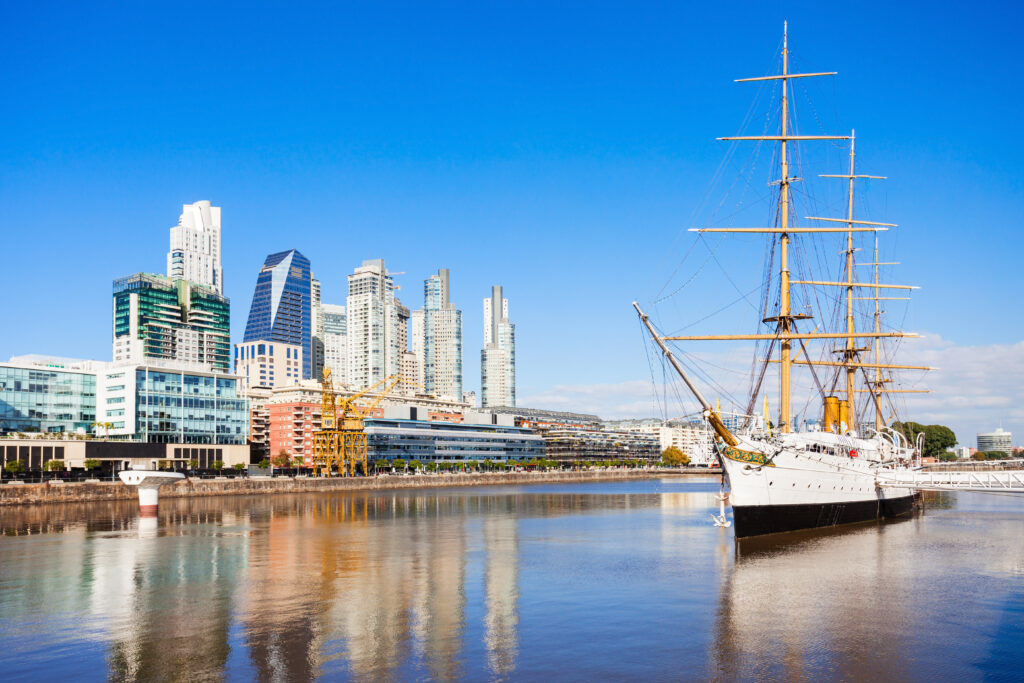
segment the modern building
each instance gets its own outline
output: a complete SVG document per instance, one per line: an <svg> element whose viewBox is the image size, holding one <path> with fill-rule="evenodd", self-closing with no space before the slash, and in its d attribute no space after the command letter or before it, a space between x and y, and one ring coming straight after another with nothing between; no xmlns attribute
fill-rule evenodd
<svg viewBox="0 0 1024 683"><path fill-rule="evenodd" d="M210 286L180 279L174 280L160 275L139 273L113 282L113 362L118 363L143 363L151 361L177 361L225 373L230 370L230 301Z"/></svg>
<svg viewBox="0 0 1024 683"><path fill-rule="evenodd" d="M239 392L238 380L235 376L202 370L188 369L179 363L147 364L109 364L96 372L96 413L98 422L111 425L104 430L108 438L152 443L241 445L246 443L249 431L248 402Z"/></svg>
<svg viewBox="0 0 1024 683"><path fill-rule="evenodd" d="M628 432L616 432L601 430L561 429L552 429L543 432L547 458L563 463L580 464L587 461L636 460L655 462L659 460L661 455L660 445L657 437L653 435Z"/></svg>
<svg viewBox="0 0 1024 683"><path fill-rule="evenodd" d="M462 314L450 300L450 273L448 269L440 269L438 273L427 278L424 283L424 292L422 358L416 359L423 367L423 383L426 393L441 397L462 399Z"/></svg>
<svg viewBox="0 0 1024 683"><path fill-rule="evenodd" d="M212 468L218 460L226 468L250 462L250 448L245 444L194 445L133 442L52 437L54 438L8 439L0 440L0 468L13 461L20 461L25 471L41 471L49 460L63 461L65 470L84 470L86 459L100 462L98 470L93 470L93 475L107 477L118 471L133 468L155 469L166 467L177 470Z"/></svg>
<svg viewBox="0 0 1024 683"><path fill-rule="evenodd" d="M270 341L241 342L235 345L235 375L239 378L241 395L249 396L254 389L269 389L296 384L302 380L303 350L301 345Z"/></svg>
<svg viewBox="0 0 1024 683"><path fill-rule="evenodd" d="M994 432L977 434L977 451L981 452L992 451L1001 451L1006 453L1007 457L1012 457L1013 453L1012 438L1012 433L1005 431L1001 428L997 428Z"/></svg>
<svg viewBox="0 0 1024 683"><path fill-rule="evenodd" d="M601 418L597 415L518 407L490 407L487 411L495 414L512 416L516 425L531 428L536 430L563 429L597 430L602 428Z"/></svg>
<svg viewBox="0 0 1024 683"><path fill-rule="evenodd" d="M183 205L178 225L170 229L170 247L167 257L167 276L173 280L187 280L210 288L220 295L224 294L223 272L221 264L221 208L212 206L209 201L204 200L195 203Z"/></svg>
<svg viewBox="0 0 1024 683"><path fill-rule="evenodd" d="M324 355L323 365L331 370L332 380L335 386L348 385L348 330L346 309L343 305L321 304L322 332Z"/></svg>
<svg viewBox="0 0 1024 683"><path fill-rule="evenodd" d="M712 431L704 422L681 425L668 423L654 426L650 432L658 437L661 452L670 447L677 448L690 459L690 465L711 467L717 464L717 460Z"/></svg>
<svg viewBox="0 0 1024 683"><path fill-rule="evenodd" d="M311 274L311 309L312 349L313 357L311 378L318 380L322 379L325 359L324 336L325 332L322 305L322 294L320 281Z"/></svg>
<svg viewBox="0 0 1024 683"><path fill-rule="evenodd" d="M481 406L485 408L501 406L514 407L516 399L515 380L515 326L509 321L508 300L502 297L502 286L493 286L491 297L483 300L484 338L484 346L481 352Z"/></svg>
<svg viewBox="0 0 1024 683"><path fill-rule="evenodd" d="M96 369L103 364L97 362L39 356L20 356L0 365L0 433L26 432L92 434L96 420Z"/></svg>
<svg viewBox="0 0 1024 683"><path fill-rule="evenodd" d="M425 352L424 311L421 309L412 311L410 316L411 338L411 351L414 358L416 373L415 380L421 387L425 387L426 380L425 375Z"/></svg>
<svg viewBox="0 0 1024 683"><path fill-rule="evenodd" d="M399 314L400 303L395 299L395 284L382 259L366 260L348 276L347 316L348 342L347 354L348 362L347 373L349 386L359 389L368 387L399 372L400 352L404 350L400 345Z"/></svg>
<svg viewBox="0 0 1024 683"><path fill-rule="evenodd" d="M314 361L312 306L313 301L312 278L309 260L298 251L293 249L269 255L260 269L243 339L243 344L249 342L278 342L301 347L301 375L304 380L312 377Z"/></svg>
<svg viewBox="0 0 1024 683"><path fill-rule="evenodd" d="M505 462L526 461L544 457L544 438L529 430L492 420L485 422L475 415L473 420L457 424L417 419L418 411L414 408L388 408L384 416L366 420L366 427L369 463L379 459L393 460L402 459L406 461L417 460L425 464L432 462L456 462L481 461Z"/></svg>

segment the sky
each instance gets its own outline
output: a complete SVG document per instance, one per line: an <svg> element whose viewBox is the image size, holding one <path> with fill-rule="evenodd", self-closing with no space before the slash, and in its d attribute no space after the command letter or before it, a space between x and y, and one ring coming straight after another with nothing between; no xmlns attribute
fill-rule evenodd
<svg viewBox="0 0 1024 683"><path fill-rule="evenodd" d="M872 3L292 3L109 3L102 6L7 2L0 64L6 102L0 109L0 222L5 250L0 308L0 357L30 353L110 359L112 280L138 271L164 272L169 235L183 204L206 198L223 209L223 262L234 340L241 338L258 269L268 253L296 247L310 258L327 303L344 303L347 275L365 259L384 258L410 308L421 308L423 280L443 266L452 270L452 298L463 311L465 388L478 390L483 300L494 283L504 286L516 332L519 405L595 412L606 418L680 415L694 406L664 401L663 368L652 360L630 304L634 299L650 309L661 328L697 334L751 332L763 242L728 244L686 232L696 226L765 222L773 169L771 147L717 142L716 136L763 133L772 91L732 79L772 73L786 19L795 70L839 72L794 88L795 115L803 131L843 134L856 127L858 170L888 177L857 194L858 216L900 225L884 235L883 255L901 262L891 281L920 286L910 306L888 310L904 328L925 336L900 348L901 361L927 360L941 369L907 385L931 387L932 394L902 397L906 419L950 424L965 443L1000 424L1024 438L1024 338L1017 268L1024 245L1021 112L1019 30L1024 10L1006 3ZM844 173L845 147L830 143L805 153L809 209L845 211L843 189L815 183L816 173ZM750 367L750 347L715 349L682 345L687 360L730 363L717 382L739 395Z"/></svg>

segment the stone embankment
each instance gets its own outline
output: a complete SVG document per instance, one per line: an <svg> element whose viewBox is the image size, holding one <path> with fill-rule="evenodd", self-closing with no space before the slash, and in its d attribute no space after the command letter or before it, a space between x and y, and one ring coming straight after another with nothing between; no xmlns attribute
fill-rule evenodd
<svg viewBox="0 0 1024 683"><path fill-rule="evenodd" d="M701 468L682 470L604 470L545 472L492 473L332 478L308 478L298 477L215 479L186 479L174 485L166 485L160 489L160 498L311 493L467 486L569 483L647 479L664 476L703 475L714 474L719 471ZM137 490L118 482L85 482L81 483L0 484L0 506L128 500L138 500Z"/></svg>

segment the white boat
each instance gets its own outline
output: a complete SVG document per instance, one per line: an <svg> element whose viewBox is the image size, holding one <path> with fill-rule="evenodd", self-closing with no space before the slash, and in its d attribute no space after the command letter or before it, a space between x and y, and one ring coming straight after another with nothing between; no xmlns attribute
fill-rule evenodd
<svg viewBox="0 0 1024 683"><path fill-rule="evenodd" d="M917 335L881 329L882 302L891 291L913 288L879 282L878 246L877 233L894 225L854 219L854 185L858 179L879 177L855 173L853 135L796 135L791 132L789 105L790 80L834 74L830 73L789 73L788 38L784 31L780 73L741 81L774 81L781 85L779 131L757 136L739 136L721 139L765 141L776 144L780 171L770 184L779 188L770 226L758 228L698 228L693 232L767 236L774 260L768 285L778 296L777 308L762 320L763 334L668 336L658 334L647 315L634 303L640 319L664 355L700 403L705 420L714 431L717 454L728 486L736 538L859 522L908 514L915 508L914 490L883 484L905 474L913 465L921 444L910 443L883 418L883 400L887 394L908 391L891 385L893 370L928 370L921 366L896 365L886 361L881 348L882 340ZM760 364L777 363L780 379L777 420L749 421L741 428L726 426L717 410L704 398L666 342L755 340L768 346ZM848 213L839 217L807 217L809 224L797 226L792 214L790 186L801 179L791 176L789 161L795 144L823 140L849 140L849 171L821 176L842 179L849 184ZM791 373L796 368L834 372L832 386L840 390L826 391L814 375L822 405L822 421L817 430L795 430L791 406ZM844 259L842 281L791 278L790 264L803 240L834 240ZM799 331L798 326L816 316L792 304L798 288L833 288L844 296L845 309L821 316L814 330ZM875 234L874 260L855 264L855 240L862 232ZM873 301L873 330L855 330L855 312L870 314L870 305L858 301ZM873 266L874 278L866 282L857 281L855 267L859 265ZM759 381L749 400L753 407L761 387ZM824 342L815 358L807 347ZM832 326L832 331L819 331L822 326ZM714 523L725 525L721 514Z"/></svg>

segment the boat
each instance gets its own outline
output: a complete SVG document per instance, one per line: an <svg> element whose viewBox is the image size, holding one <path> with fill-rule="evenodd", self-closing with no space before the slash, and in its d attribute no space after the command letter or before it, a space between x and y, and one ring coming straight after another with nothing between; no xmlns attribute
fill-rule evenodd
<svg viewBox="0 0 1024 683"><path fill-rule="evenodd" d="M888 264L879 261L878 234L896 225L854 218L854 186L861 180L880 177L856 173L854 135L799 135L790 124L790 90L795 79L833 76L835 72L792 73L789 68L788 27L784 25L780 73L737 81L771 81L780 87L778 129L762 135L737 135L720 140L769 142L774 145L779 164L773 170L774 202L767 228L707 227L690 229L699 233L733 233L735 239L767 238L765 286L778 301L767 309L756 334L697 335L675 336L659 334L651 320L636 302L632 304L644 328L701 406L701 416L713 434L715 452L723 470L736 538L842 525L907 515L915 508L915 490L894 484L919 463L921 443L912 443L885 418L883 400L892 405L890 393L923 391L898 387L893 378L897 371L932 369L887 362L884 342L918 335L882 328L882 302L913 287L879 282L880 267ZM760 379L752 388L745 421L727 425L719 411L709 403L668 343L746 339L763 344L756 359L762 380L768 367L779 368L778 418L755 419L751 412L762 389ZM798 226L790 186L802 179L792 176L790 163L797 145L828 141L849 146L849 167L820 177L846 181L849 190L846 216L809 216ZM818 253L841 254L842 279L791 278L790 267L810 239L829 246ZM814 376L822 419L795 424L792 405L792 373L796 369L831 373L831 386ZM812 309L800 292L819 288L842 295L832 313ZM856 244L870 238L874 234L874 259L866 263L855 262ZM863 283L856 278L857 266L872 266L874 277ZM874 318L873 329L855 329L856 312L862 320ZM725 515L713 516L717 525L725 526ZM802 296L803 307L793 306L794 295Z"/></svg>

